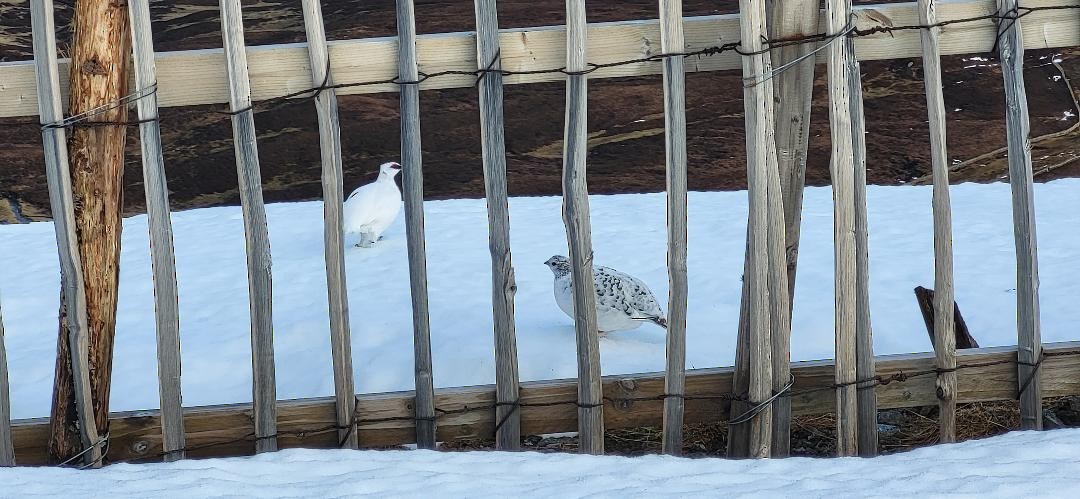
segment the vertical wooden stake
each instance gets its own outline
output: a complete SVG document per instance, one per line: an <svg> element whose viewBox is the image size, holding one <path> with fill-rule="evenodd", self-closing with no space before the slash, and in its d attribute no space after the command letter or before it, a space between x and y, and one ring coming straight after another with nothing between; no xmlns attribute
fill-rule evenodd
<svg viewBox="0 0 1080 499"><path fill-rule="evenodd" d="M672 395L664 399L663 436L662 441L663 453L681 455L683 439L684 401L681 397L685 389L685 346L687 299L687 177L684 61L681 56L665 57L663 71L665 103L665 148L667 163L667 250L669 283L668 319L666 353L665 394ZM683 21L681 0L660 0L661 50L666 54L684 51Z"/></svg>
<svg viewBox="0 0 1080 499"><path fill-rule="evenodd" d="M929 123L933 181L934 252L935 256L934 335L934 347L938 369L946 370L955 369L954 298L951 209L949 193L949 167L946 146L946 127L938 39L940 28L922 29L922 57ZM936 383L939 406L939 441L943 443L955 442L956 437L956 392L957 376L955 372L939 372ZM937 23L935 0L918 0L919 24L932 25Z"/></svg>
<svg viewBox="0 0 1080 499"><path fill-rule="evenodd" d="M562 213L568 239L573 289L578 360L579 452L593 454L604 454L604 427L599 345L595 305L596 295L592 263L591 229L586 176L587 137L587 74L567 75L566 86L567 92L563 160L563 200ZM586 69L587 26L584 0L567 0L567 71L582 71Z"/></svg>
<svg viewBox="0 0 1080 499"><path fill-rule="evenodd" d="M876 373L873 346L872 328L869 299L868 228L866 189L866 154L861 73L860 65L853 56L854 50L852 38L847 38L848 50L852 56L848 59L851 89L852 128L854 176L854 209L856 248L856 380L872 379ZM857 387L858 423L858 454L866 458L878 455L877 396L872 384Z"/></svg>
<svg viewBox="0 0 1080 499"><path fill-rule="evenodd" d="M228 69L230 97L230 110L236 113L231 117L245 233L250 301L253 382L253 399L256 452L277 451L276 391L272 320L272 298L270 244L261 186L261 178L251 98L240 0L220 0L223 42Z"/></svg>
<svg viewBox="0 0 1080 499"><path fill-rule="evenodd" d="M1018 374L1021 418L1021 428L1027 430L1042 430L1041 386L1037 366L1042 354L1040 327L1037 245L1032 166L1030 151L1030 132L1025 85L1023 75L1023 60L1024 50L1020 19L999 21L1000 32L997 46L1005 83L1009 178L1011 188L1017 267ZM999 12L1016 14L1017 0L999 0Z"/></svg>
<svg viewBox="0 0 1080 499"><path fill-rule="evenodd" d="M136 101L140 128L144 187L150 231L150 247L153 264L158 371L164 458L166 462L183 459L185 443L180 377L181 367L178 302L174 252L167 184L163 162L156 90L156 74L149 4L147 0L128 0L133 44L135 79L137 94L146 96Z"/></svg>
<svg viewBox="0 0 1080 499"><path fill-rule="evenodd" d="M413 314L415 381L416 398L415 405L417 447L427 449L434 449L436 445L436 432L426 269L426 253L424 229L422 158L419 107L419 84L409 83L400 86L401 130L401 142L405 212L410 279ZM397 0L397 17L399 48L399 79L408 82L416 82L419 77L416 52L415 15L413 0Z"/></svg>
<svg viewBox="0 0 1080 499"><path fill-rule="evenodd" d="M332 353L339 443L346 448L357 448L358 442L353 420L356 400L354 387L345 266L342 213L344 200L342 167L341 138L336 91L331 88L320 92L315 100L318 117L321 152L324 207L324 257L326 269ZM312 72L313 85L333 84L329 66L329 58L320 1L315 0L303 0L302 4Z"/></svg>
<svg viewBox="0 0 1080 499"><path fill-rule="evenodd" d="M98 467L102 458L101 445L94 416L89 372L87 306L82 265L76 234L73 195L64 128L43 127L42 131L51 211L57 240L61 271L61 332L59 344L68 350L59 349L61 353L57 360L58 370L67 365L73 382L70 386L74 396L74 412L65 408L60 411L55 403L53 409L53 427L50 440L50 458L62 461L73 456L65 454L72 446L55 442L58 436L65 435L68 427L77 425L82 447L86 452L83 461L92 467ZM53 0L31 0L31 17L40 122L44 125L57 123L63 119L57 63ZM75 421L63 421L73 412ZM58 374L57 391L63 377ZM64 418L56 417L58 412L63 414ZM62 400L54 394L54 400ZM66 452L58 455L57 450Z"/></svg>
<svg viewBox="0 0 1080 499"><path fill-rule="evenodd" d="M854 57L843 40L833 38L828 49L828 74L832 152L830 164L834 204L835 298L835 369L836 383L843 386L837 387L837 451L840 456L851 456L857 453L856 349L857 326L856 319L856 248L854 209L854 190L850 90L849 58ZM848 0L825 0L826 32L832 34L839 33L847 27L850 17L850 4Z"/></svg>
<svg viewBox="0 0 1080 499"><path fill-rule="evenodd" d="M477 29L477 54L478 70L491 69L496 71L483 74L479 82L479 100L486 201L488 212L489 244L492 261L492 295L496 366L496 399L499 404L496 408L496 448L502 450L520 450L520 409L514 406L519 396L519 386L514 314L514 297L516 290L510 247L504 131L502 74L499 48L496 0L476 0L474 4Z"/></svg>
<svg viewBox="0 0 1080 499"><path fill-rule="evenodd" d="M2 312L0 312L0 467L9 467L15 465L15 461L10 414L10 403L8 373L4 337L4 330Z"/></svg>
<svg viewBox="0 0 1080 499"><path fill-rule="evenodd" d="M766 35L764 3L740 0L741 26L740 37L742 50L757 54L742 57L746 130L749 208L748 230L750 235L748 274L743 277L749 281L749 360L750 364L749 399L752 406L762 403L773 395L772 342L774 304L769 292L778 284L774 276L782 272L771 272L774 263L773 248L783 252L782 233L769 233L774 227L783 228L778 175L774 183L774 204L769 200L770 175L777 175L772 108L771 64L767 53L760 53L764 46L761 39ZM771 404L749 421L749 457L769 457L771 453L773 408ZM783 284L782 293L787 295L787 287Z"/></svg>

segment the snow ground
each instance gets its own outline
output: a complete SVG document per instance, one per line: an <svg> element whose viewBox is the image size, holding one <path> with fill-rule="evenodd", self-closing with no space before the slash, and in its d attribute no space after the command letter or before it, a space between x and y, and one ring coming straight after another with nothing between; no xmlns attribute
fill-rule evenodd
<svg viewBox="0 0 1080 499"><path fill-rule="evenodd" d="M221 207L174 213L180 300L184 403L188 406L251 401L250 345L242 219L239 207ZM459 386L494 382L489 255L484 200L450 200L425 203L435 386ZM271 204L267 207L273 255L275 343L279 399L333 394L322 243L322 208L319 202ZM50 223L0 226L0 287L7 340L14 419L48 415L55 353L59 276L53 229ZM930 187L870 187L871 296L876 351L883 354L923 351L932 349L911 290L918 285L933 287ZM688 369L728 365L733 361L746 221L746 192L689 193L689 268ZM356 385L360 393L412 389L411 319L403 221L399 218L374 249L349 248L346 252ZM963 184L952 188L957 299L973 334L982 346L1015 345L1015 270L1008 184ZM553 254L566 254L558 197L511 198L512 246L518 286L516 309L521 378L528 381L576 376L573 324L557 307L552 296L552 274L542 263ZM125 219L112 408L117 411L158 407L151 273L145 215ZM1080 180L1062 180L1036 185L1044 342L1078 339L1070 326L1080 321L1080 282L1075 277L1074 255L1080 253ZM596 262L645 279L667 308L663 193L591 197ZM802 244L793 322L792 360L833 357L831 190L825 187L806 190ZM648 325L601 340L603 374L661 371L664 366L664 331Z"/></svg>
<svg viewBox="0 0 1080 499"><path fill-rule="evenodd" d="M992 499L1022 497L1075 498L1077 478L1080 474L1080 428L1042 432L1016 432L982 440L937 446L875 458L795 458L768 460L689 459L654 455L630 458L611 456L497 452L361 451L293 449L251 457L180 461L167 464L115 464L100 470L81 471L55 468L0 468L0 497L20 498L97 496L103 491L116 498L279 497L554 497L792 497L807 498L860 497L864 498L945 497Z"/></svg>

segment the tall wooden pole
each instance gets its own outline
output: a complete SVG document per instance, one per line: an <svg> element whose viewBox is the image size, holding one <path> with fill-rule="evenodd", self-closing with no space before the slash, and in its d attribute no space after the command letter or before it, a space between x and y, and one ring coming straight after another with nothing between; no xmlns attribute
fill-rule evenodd
<svg viewBox="0 0 1080 499"><path fill-rule="evenodd" d="M75 226L85 280L88 327L90 380L95 421L100 435L108 434L108 412L115 327L120 253L124 155L126 127L119 125L77 126L72 130L68 144L75 211ZM73 41L71 50L69 116L75 116L106 106L111 108L88 118L86 122L125 122L128 118L127 105L113 105L128 93L130 46L126 3L103 0L76 0L74 8ZM75 425L74 396L65 327L61 328L53 403L50 454L53 459L64 460L82 449Z"/></svg>

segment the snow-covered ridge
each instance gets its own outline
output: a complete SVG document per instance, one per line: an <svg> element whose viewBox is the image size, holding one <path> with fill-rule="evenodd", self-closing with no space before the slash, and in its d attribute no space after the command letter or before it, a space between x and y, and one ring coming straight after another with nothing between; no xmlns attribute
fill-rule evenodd
<svg viewBox="0 0 1080 499"><path fill-rule="evenodd" d="M250 347L242 219L238 207L220 207L174 213L180 304L184 405L250 401ZM444 387L494 382L489 255L484 200L450 200L425 203L435 384ZM275 341L279 399L333 394L322 242L321 202L271 204L267 208L273 256ZM48 414L55 353L59 276L52 224L0 225L0 279L15 419ZM871 294L875 349L880 354L928 351L931 347L911 289L933 284L930 187L873 187L869 187ZM732 364L746 223L746 192L691 192L689 198L689 260L688 369ZM411 319L403 221L399 219L373 249L346 249L356 387L365 393L407 389L412 387ZM974 336L984 346L1015 345L1015 274L1009 186L965 184L953 187L957 300ZM523 380L575 377L574 328L552 299L552 274L542 262L566 251L558 197L512 198L510 202L512 250L518 286L516 309L520 369ZM125 219L112 409L119 411L158 407L151 273L145 215ZM1077 340L1073 324L1080 322L1075 257L1080 251L1080 180L1062 180L1036 185L1044 342ZM666 307L664 194L591 196L596 263L617 268L645 280ZM793 325L792 360L830 358L833 354L831 190L811 187L807 191ZM664 331L647 325L600 341L604 374L659 371L664 365Z"/></svg>

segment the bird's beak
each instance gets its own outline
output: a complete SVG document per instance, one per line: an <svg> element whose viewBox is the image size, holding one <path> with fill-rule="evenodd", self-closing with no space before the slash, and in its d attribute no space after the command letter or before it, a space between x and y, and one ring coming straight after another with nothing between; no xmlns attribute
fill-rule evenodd
<svg viewBox="0 0 1080 499"><path fill-rule="evenodd" d="M402 167L399 163L395 162L392 162L390 165L391 168L396 170L400 170L403 168Z"/></svg>

